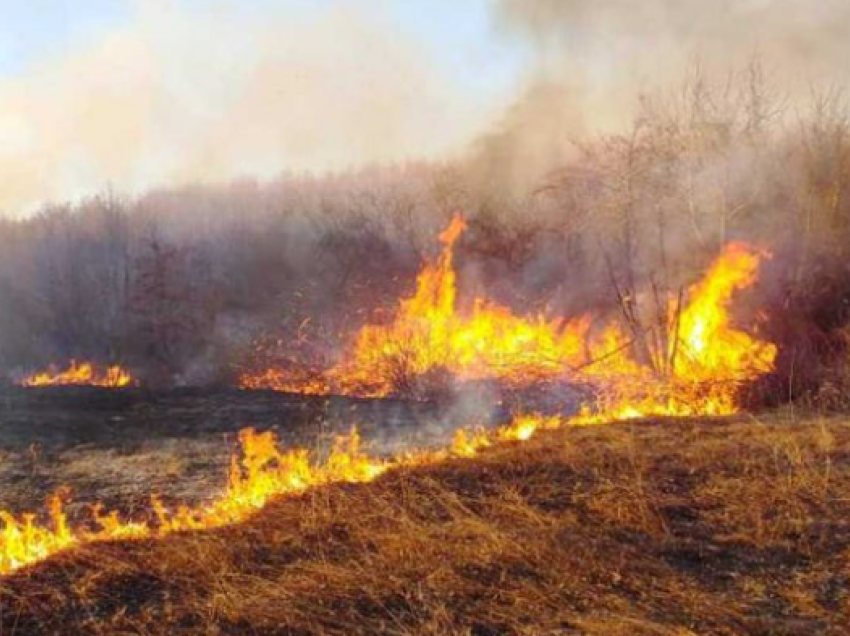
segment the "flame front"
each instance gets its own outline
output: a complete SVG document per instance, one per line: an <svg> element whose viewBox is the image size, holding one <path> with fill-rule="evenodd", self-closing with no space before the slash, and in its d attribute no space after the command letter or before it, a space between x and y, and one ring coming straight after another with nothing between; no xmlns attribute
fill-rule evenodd
<svg viewBox="0 0 850 636"><path fill-rule="evenodd" d="M337 439L324 461L314 461L306 449L281 450L273 432L258 433L251 429L244 429L239 435L240 452L232 458L227 484L221 495L207 504L167 508L156 495L151 498L152 514L141 520L125 520L116 512L105 513L99 505L93 505L89 522L75 527L70 524L65 513L65 491L52 496L43 515L27 514L17 515L0 510L0 574L6 574L73 548L97 542L162 537L175 532L216 528L241 522L265 506L271 498L300 493L310 488L335 483L363 483L372 481L389 470L432 464L453 457L472 457L497 441L526 442L538 430L558 428L563 422L559 419L525 414L506 427L492 431L482 429L457 431L450 445L444 450L413 452L386 459L369 456L362 450L360 437L356 431Z"/></svg>
<svg viewBox="0 0 850 636"><path fill-rule="evenodd" d="M675 358L677 375L709 380L725 376L741 381L745 381L772 370L777 351L775 345L761 342L744 332L733 328L730 323L729 310L734 292L745 289L755 282L760 260L760 255L742 243L733 243L728 245L703 280L692 289L690 302L682 313L679 329L680 335L681 354Z"/></svg>
<svg viewBox="0 0 850 636"><path fill-rule="evenodd" d="M772 371L777 353L776 347L732 326L730 311L734 293L747 288L755 282L761 256L758 252L740 242L727 245L701 281L690 290L689 301L679 313L674 302L667 307L668 320L673 336L661 351L667 364L653 367L637 364L629 352L633 349L628 340L614 328L605 349L621 352L606 360L604 351L597 351L603 361L597 369L593 364L588 371L599 385L595 405L582 405L581 414L572 421L577 424L589 424L656 416L711 416L730 415L739 411L737 397L740 386Z"/></svg>
<svg viewBox="0 0 850 636"><path fill-rule="evenodd" d="M441 374L459 381L495 379L512 386L524 386L560 376L569 366L582 360L589 321L582 319L576 321L550 320L541 315L528 318L516 316L508 309L485 299L476 299L468 313L459 312L457 306L456 275L453 264L453 248L466 226L460 218L455 218L440 238L444 248L436 263L426 266L417 279L416 294L402 301L395 321L387 326L365 326L357 336L352 355L328 374L332 386L344 393L382 397L421 379Z"/></svg>
<svg viewBox="0 0 850 636"><path fill-rule="evenodd" d="M120 366L110 366L103 371L99 370L90 362L78 363L72 360L68 368L64 370L60 370L53 368L32 375L22 380L20 385L28 387L63 386L92 386L110 388L122 388L134 384L134 380L131 374Z"/></svg>
<svg viewBox="0 0 850 636"><path fill-rule="evenodd" d="M593 385L596 398L592 404L585 404L576 421L586 423L660 415L718 415L734 413L739 386L772 370L777 348L733 327L729 312L734 293L754 284L761 254L740 242L728 245L702 280L689 291L687 304L670 301L663 309L664 338L638 340L643 334L630 333L618 321L591 330L592 320L586 316L575 319L517 316L509 309L486 299L477 298L467 312L459 311L452 250L467 226L458 216L440 236L443 248L439 257L419 274L414 295L402 301L391 324L363 326L342 362L321 375L271 369L243 376L240 383L243 388L264 388L309 394L335 394L377 397L399 394L418 396L443 383L494 379L504 386L519 388L552 381Z"/></svg>

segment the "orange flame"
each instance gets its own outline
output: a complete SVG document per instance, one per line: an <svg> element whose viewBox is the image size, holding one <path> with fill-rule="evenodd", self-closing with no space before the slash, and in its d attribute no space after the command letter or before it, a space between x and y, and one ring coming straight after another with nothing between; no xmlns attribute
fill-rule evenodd
<svg viewBox="0 0 850 636"><path fill-rule="evenodd" d="M361 329L351 350L340 363L319 377L274 369L243 376L240 383L243 388L262 388L310 394L334 394L381 397L400 392L416 396L439 382L494 379L507 386L524 387L547 381L591 383L596 389L597 403L585 406L578 421L586 423L658 415L721 415L735 412L738 386L772 370L777 348L731 326L729 311L734 293L753 284L762 255L740 242L728 245L700 283L691 288L688 303L682 307L671 301L663 318L670 333L649 353L664 364L653 365L636 355L636 340L615 321L592 334L590 318L552 319L542 315L522 317L486 299L476 299L469 312L458 311L453 248L467 226L458 216L439 237L444 247L438 259L419 273L415 295L401 301L394 321L388 325L367 325Z"/></svg>
<svg viewBox="0 0 850 636"><path fill-rule="evenodd" d="M605 363L605 370L589 369L600 383L595 411L585 404L574 423L590 424L654 416L730 415L740 411L736 399L740 385L772 371L777 352L775 344L761 341L731 325L730 310L733 294L754 284L761 256L756 251L741 243L732 243L726 247L702 280L690 290L689 301L676 321L676 310L672 303L668 309L671 324L675 325L676 333L664 352L673 365L667 376L661 377L630 359L626 351ZM614 334L606 347L615 347L625 340L622 335Z"/></svg>
<svg viewBox="0 0 850 636"><path fill-rule="evenodd" d="M680 341L683 346L683 355L676 358L678 375L709 379L724 375L740 380L749 380L772 369L777 352L776 345L761 342L747 334L731 327L729 313L733 293L751 286L755 282L761 256L742 243L730 243L715 262L705 278L691 290L691 301L682 313L680 327Z"/></svg>
<svg viewBox="0 0 850 636"><path fill-rule="evenodd" d="M318 379L269 370L264 377L285 383L287 390L350 393L379 396L394 392L402 384L443 372L461 379L495 378L504 382L524 385L550 379L589 382L596 387L597 401L567 423L578 425L660 415L722 415L737 412L737 386L773 369L777 348L733 327L729 311L734 293L753 284L761 255L743 244L730 244L712 265L704 279L690 290L689 301L680 310L675 302L666 307L668 321L676 327L667 344L651 353L670 362L660 370L635 356L635 341L615 322L593 335L587 318L569 321L518 317L506 308L479 298L466 314L457 311L453 247L466 226L457 218L441 237L445 247L439 259L420 274L414 296L401 302L395 321L387 326L367 326L359 333L350 357ZM60 552L95 541L161 536L179 531L218 527L243 521L272 498L335 482L369 482L389 470L432 463L451 457L472 457L497 442L525 442L539 431L564 426L564 419L530 415L517 417L509 426L498 430L459 430L445 450L407 454L389 459L373 458L362 452L358 433L339 439L324 462L315 462L305 449L281 451L273 434L246 430L240 435L241 455L233 459L226 489L220 497L205 505L169 509L153 496L154 519L128 522L95 506L90 526L70 527L60 494L51 499L44 524L33 514L16 515L0 510L0 573L7 573ZM263 381L243 377L243 386L259 387Z"/></svg>
<svg viewBox="0 0 850 636"><path fill-rule="evenodd" d="M262 508L273 498L302 492L310 488L335 483L362 483L372 481L389 470L432 464L452 457L463 458L473 457L497 441L526 442L538 430L559 428L563 420L535 415L519 416L510 426L492 431L483 429L457 431L449 447L443 450L414 452L387 459L372 457L362 451L360 437L355 429L350 435L338 438L324 461L316 463L305 449L281 450L273 432L258 433L248 428L240 433L240 453L232 458L227 485L222 494L211 502L193 507L183 505L170 510L154 495L151 500L153 514L142 520L125 520L116 512L105 513L99 505L93 506L90 523L74 527L69 523L64 508L64 493L60 492L50 498L45 516L48 522L40 523L36 514L15 514L0 510L0 574L6 574L73 548L97 542L162 537L175 532L215 528L240 523Z"/></svg>
<svg viewBox="0 0 850 636"><path fill-rule="evenodd" d="M21 381L21 385L27 387L66 386L93 386L111 388L121 388L129 386L135 383L131 374L119 366L111 366L102 372L98 371L94 365L88 362L78 363L72 359L67 370L60 370L53 368L34 374Z"/></svg>
<svg viewBox="0 0 850 636"><path fill-rule="evenodd" d="M576 321L550 320L541 315L530 318L516 317L510 310L484 299L476 300L470 313L461 315L456 306L456 276L453 264L453 249L467 225L457 216L439 238L445 247L436 262L425 267L418 277L416 294L401 302L396 320L388 326L366 326L359 332L350 356L325 374L322 379L299 384L297 374L274 369L243 376L240 381L241 388L263 388L311 394L333 393L366 397L385 397L431 376L435 381L442 374L461 381L496 378L510 384L524 385L562 375L568 363L581 361L589 321L582 319Z"/></svg>

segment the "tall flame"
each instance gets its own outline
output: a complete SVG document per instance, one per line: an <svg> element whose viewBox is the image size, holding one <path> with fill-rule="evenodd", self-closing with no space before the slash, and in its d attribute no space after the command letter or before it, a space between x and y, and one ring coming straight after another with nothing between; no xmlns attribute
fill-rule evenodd
<svg viewBox="0 0 850 636"><path fill-rule="evenodd" d="M679 329L682 355L676 358L677 365L676 370L679 375L710 379L725 375L741 380L747 380L771 370L777 353L775 345L761 342L744 332L733 328L728 314L734 292L745 289L755 282L761 256L743 243L730 243L713 265L703 280L691 290L690 301L682 313Z"/></svg>
<svg viewBox="0 0 850 636"><path fill-rule="evenodd" d="M670 300L664 311L668 334L649 356L665 363L653 365L636 355L637 339L616 322L592 331L590 317L552 319L540 314L524 318L487 299L477 298L466 313L458 309L453 249L467 226L458 216L440 236L444 248L436 261L426 265L418 277L414 295L401 301L395 318L390 325L367 325L360 330L350 351L339 364L320 376L273 369L243 376L240 386L315 394L335 393L378 398L400 392L416 394L417 388L430 383L494 379L507 386L522 387L548 381L591 383L596 389L596 405L585 405L582 416L585 422L657 415L733 414L738 386L772 370L777 348L733 327L729 312L734 293L753 284L762 255L740 242L728 245L702 280L690 290L686 306Z"/></svg>
<svg viewBox="0 0 850 636"><path fill-rule="evenodd" d="M366 325L359 333L349 356L325 374L322 381L299 382L295 374L272 370L243 376L239 384L244 388L264 388L307 393L335 393L368 397L386 397L407 384L442 374L463 381L497 378L509 384L526 384L562 375L566 365L582 361L585 337L590 323L585 318L574 321L551 320L541 315L525 318L516 316L508 309L485 299L477 299L468 313L460 313L457 308L456 275L453 262L453 247L467 227L462 219L457 216L439 237L444 247L437 261L427 265L419 275L415 295L401 301L396 318L391 325Z"/></svg>
<svg viewBox="0 0 850 636"><path fill-rule="evenodd" d="M611 350L618 346L621 353L597 369L591 367L588 371L599 383L595 408L585 405L574 422L587 424L654 416L730 415L738 412L737 395L741 385L771 371L777 354L776 347L732 326L730 310L734 293L747 288L755 282L761 254L742 243L732 243L727 246L700 282L691 288L687 305L679 313L672 301L667 309L669 321L675 332L663 352L672 365L665 376L637 363L628 354L628 340L618 333L612 336L607 346Z"/></svg>

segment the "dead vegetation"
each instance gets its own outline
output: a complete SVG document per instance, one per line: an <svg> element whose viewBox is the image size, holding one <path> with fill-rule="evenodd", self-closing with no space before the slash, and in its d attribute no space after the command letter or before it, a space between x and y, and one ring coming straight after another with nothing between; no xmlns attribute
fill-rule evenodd
<svg viewBox="0 0 850 636"><path fill-rule="evenodd" d="M399 634L560 634L635 635L844 634L850 613L850 421L839 419L796 420L787 414L762 420L651 422L545 433L526 445L502 444L474 460L457 460L430 467L391 473L369 485L329 487L275 502L245 525L224 530L176 536L164 541L91 546L14 575L0 582L1 634Z"/></svg>

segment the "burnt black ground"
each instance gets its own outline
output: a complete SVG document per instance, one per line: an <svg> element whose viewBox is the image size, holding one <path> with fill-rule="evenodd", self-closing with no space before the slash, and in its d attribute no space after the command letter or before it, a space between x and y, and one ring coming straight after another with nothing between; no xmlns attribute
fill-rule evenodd
<svg viewBox="0 0 850 636"><path fill-rule="evenodd" d="M475 399L443 406L394 400L367 400L300 396L269 392L181 389L155 393L140 389L116 390L82 387L55 387L34 389L6 388L0 391L0 508L16 512L41 509L47 496L59 488L68 485L73 511L95 501L126 511L147 506L152 491L171 501L195 501L214 494L224 483L229 456L236 448L238 431L246 427L275 431L285 446L304 446L321 452L337 434L347 433L356 425L372 453L390 453L402 445L426 446L442 442L452 427L478 420L505 417L496 411L481 412Z"/></svg>

